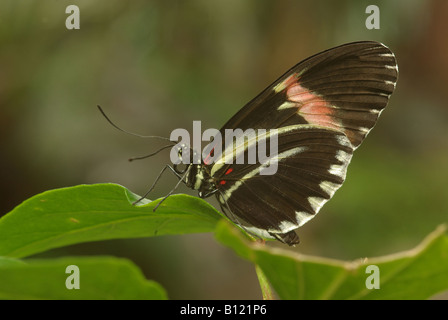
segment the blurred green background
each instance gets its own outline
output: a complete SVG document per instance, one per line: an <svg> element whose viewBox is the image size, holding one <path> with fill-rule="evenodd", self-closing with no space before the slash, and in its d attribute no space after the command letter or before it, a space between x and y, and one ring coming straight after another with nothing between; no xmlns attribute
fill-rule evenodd
<svg viewBox="0 0 448 320"><path fill-rule="evenodd" d="M383 42L396 53L400 72L397 88L378 124L355 154L344 186L313 220L298 230L302 243L292 250L307 254L343 259L377 256L411 248L438 225L448 221L448 40L448 2L412 0L370 1L272 1L262 0L126 1L112 0L60 1L46 0L32 1L1 0L0 7L0 215L4 214L26 199L45 190L86 183L115 182L143 195L169 159L168 151L146 160L127 163L128 157L148 154L164 144L159 141L135 138L118 132L109 125L96 109L97 103L123 128L139 133L168 136L174 128L191 128L193 120L201 120L203 128L220 128L236 111L297 62L320 51L351 41L374 40ZM162 283L172 299L260 299L261 295L253 266L215 242L211 234L190 235L90 243L54 250L41 256L105 254L128 257L138 264L147 277ZM377 4L381 11L380 30L369 30L365 28L366 6ZM65 8L73 3L80 8L80 30L67 30ZM165 196L178 180L168 173L160 182L151 197ZM195 194L184 186L178 192ZM270 241L271 246L284 246Z"/></svg>

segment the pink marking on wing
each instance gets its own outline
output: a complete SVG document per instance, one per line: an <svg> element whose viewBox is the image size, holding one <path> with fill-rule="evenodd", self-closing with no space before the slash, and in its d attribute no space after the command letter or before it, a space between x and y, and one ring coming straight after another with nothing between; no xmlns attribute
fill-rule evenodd
<svg viewBox="0 0 448 320"><path fill-rule="evenodd" d="M287 92L287 97L289 101L296 102L298 105L298 109L297 113L303 117L308 123L336 129L340 129L339 121L334 118L335 112L333 108L325 101L323 97L317 95L308 89L301 86L299 82L296 82L288 87Z"/></svg>
<svg viewBox="0 0 448 320"><path fill-rule="evenodd" d="M317 96L307 89L302 87L299 83L295 83L288 88L287 93L289 100L296 102L302 103L302 104L310 100L316 99L318 97Z"/></svg>

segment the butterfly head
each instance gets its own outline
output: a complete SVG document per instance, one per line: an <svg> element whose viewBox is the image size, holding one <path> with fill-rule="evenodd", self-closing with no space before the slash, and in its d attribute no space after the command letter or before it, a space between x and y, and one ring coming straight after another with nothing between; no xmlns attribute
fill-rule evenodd
<svg viewBox="0 0 448 320"><path fill-rule="evenodd" d="M197 152L185 144L179 144L174 147L176 156L173 162L173 167L176 173L181 174L185 174L193 164L200 164L200 158Z"/></svg>
<svg viewBox="0 0 448 320"><path fill-rule="evenodd" d="M213 194L217 191L215 180L211 177L202 160L199 153L186 144L181 144L176 146L177 150L177 161L173 165L174 172L184 176L184 181L187 187L197 190L200 198L205 198Z"/></svg>

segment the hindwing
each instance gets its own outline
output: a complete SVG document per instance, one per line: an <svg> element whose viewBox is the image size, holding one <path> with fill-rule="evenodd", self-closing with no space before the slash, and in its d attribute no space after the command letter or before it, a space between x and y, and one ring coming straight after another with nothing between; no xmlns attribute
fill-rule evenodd
<svg viewBox="0 0 448 320"><path fill-rule="evenodd" d="M293 231L315 216L323 205L329 200L345 180L347 167L351 159L353 148L350 142L343 133L323 127L306 125L283 127L278 134L278 153L264 164L229 164L222 168L216 176L219 191L217 197L225 214L232 220L254 234L270 238L274 237L284 242L292 244L298 242L298 238ZM269 175L261 175L260 170L270 165L276 165L277 169L275 174Z"/></svg>

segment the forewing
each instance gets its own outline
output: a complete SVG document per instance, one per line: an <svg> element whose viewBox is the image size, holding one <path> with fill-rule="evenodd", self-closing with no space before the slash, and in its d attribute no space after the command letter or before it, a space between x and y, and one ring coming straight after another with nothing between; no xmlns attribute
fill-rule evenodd
<svg viewBox="0 0 448 320"><path fill-rule="evenodd" d="M267 129L300 124L312 124L330 128L343 132L349 139L354 148L357 148L375 124L378 117L387 104L390 96L394 90L398 75L398 68L394 54L384 45L378 42L366 41L346 44L317 54L297 64L245 106L222 127L221 134L225 136L224 129L232 128L253 129L262 128Z"/></svg>

